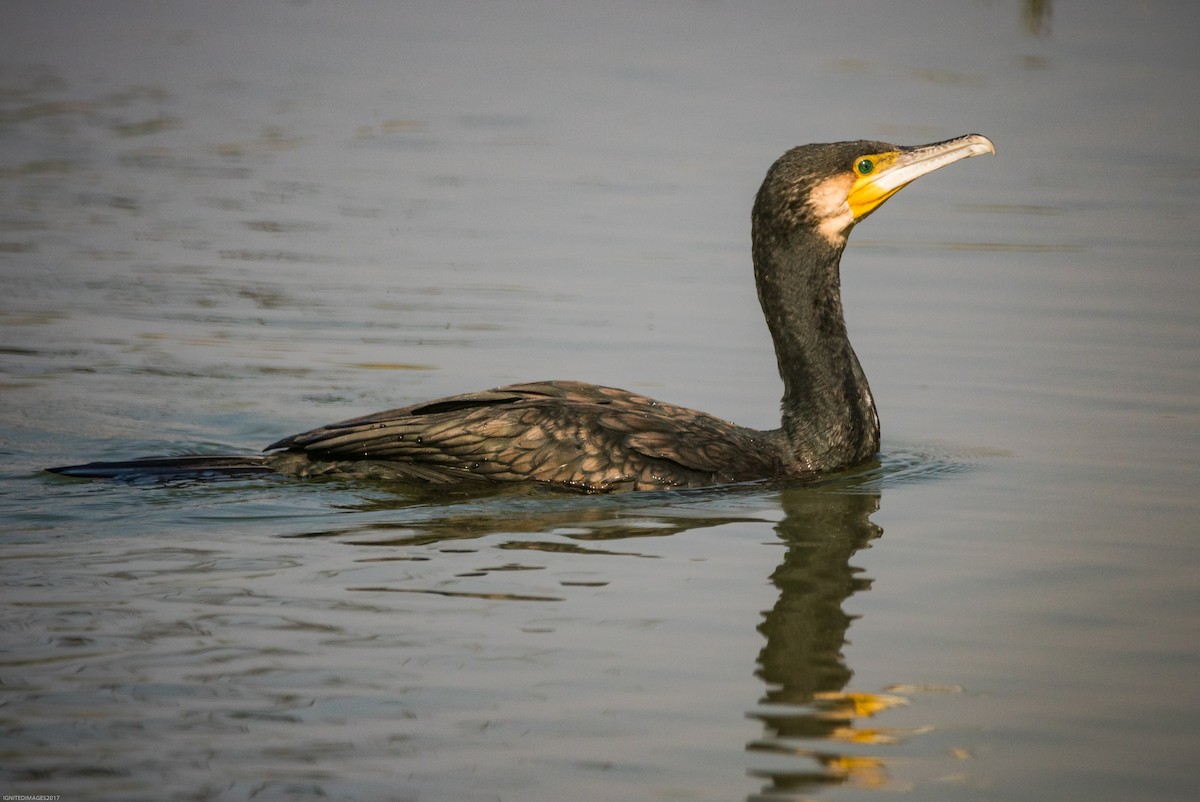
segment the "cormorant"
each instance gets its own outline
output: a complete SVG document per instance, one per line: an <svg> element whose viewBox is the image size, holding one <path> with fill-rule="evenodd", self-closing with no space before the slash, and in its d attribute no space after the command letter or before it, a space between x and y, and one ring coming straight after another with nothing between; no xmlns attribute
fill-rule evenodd
<svg viewBox="0 0 1200 802"><path fill-rule="evenodd" d="M617 389L570 381L521 384L440 399L336 423L279 440L257 456L156 458L52 468L53 472L76 477L141 477L269 472L308 475L348 471L443 483L476 479L499 482L532 481L590 492L692 487L773 478L802 478L851 467L870 459L879 448L879 420L867 380L847 336L840 293L840 258L852 227L911 181L961 159L996 151L988 138L974 134L923 146L905 147L873 140L804 145L788 151L771 166L752 206L752 255L758 295L775 347L784 389L781 428L763 431L742 427L709 415Z"/></svg>

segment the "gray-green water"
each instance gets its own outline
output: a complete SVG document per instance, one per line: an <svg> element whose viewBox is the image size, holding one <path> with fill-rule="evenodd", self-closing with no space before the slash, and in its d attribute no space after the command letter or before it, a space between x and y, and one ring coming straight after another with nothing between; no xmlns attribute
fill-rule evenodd
<svg viewBox="0 0 1200 802"><path fill-rule="evenodd" d="M1185 3L942 2L905 3L393 4L8 2L0 13L0 450L0 649L0 793L83 799L643 800L817 799L1156 800L1195 798L1199 670L1200 218L1195 14ZM622 386L758 427L773 425L780 386L749 273L748 206L767 165L795 143L865 137L915 144L976 130L994 138L1000 155L956 165L907 189L855 232L842 266L850 328L882 413L885 443L879 466L819 487L727 489L600 498L527 493L440 497L377 485L263 480L161 486L63 480L39 469L88 459L255 449L295 430L395 405L519 380L574 378Z"/></svg>

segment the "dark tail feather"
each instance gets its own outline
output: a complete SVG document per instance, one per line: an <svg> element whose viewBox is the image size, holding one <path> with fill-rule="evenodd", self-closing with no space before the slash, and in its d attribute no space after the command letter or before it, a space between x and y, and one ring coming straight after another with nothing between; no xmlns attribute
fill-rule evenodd
<svg viewBox="0 0 1200 802"><path fill-rule="evenodd" d="M180 457L155 457L113 462L95 462L79 465L46 468L50 472L70 477L87 478L105 478L131 481L148 480L233 477L249 474L275 473L265 456L184 456Z"/></svg>

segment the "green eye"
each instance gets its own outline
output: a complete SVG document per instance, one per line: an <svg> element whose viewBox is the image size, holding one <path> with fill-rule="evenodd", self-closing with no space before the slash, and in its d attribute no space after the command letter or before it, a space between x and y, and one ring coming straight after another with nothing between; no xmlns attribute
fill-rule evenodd
<svg viewBox="0 0 1200 802"><path fill-rule="evenodd" d="M857 172L861 175L868 175L875 169L875 164L873 160L866 158L859 160L856 166Z"/></svg>

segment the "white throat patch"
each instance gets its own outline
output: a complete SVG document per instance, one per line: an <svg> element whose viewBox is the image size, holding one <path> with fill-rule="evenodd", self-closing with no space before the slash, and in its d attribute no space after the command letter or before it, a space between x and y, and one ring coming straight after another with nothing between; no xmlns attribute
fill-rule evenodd
<svg viewBox="0 0 1200 802"><path fill-rule="evenodd" d="M845 243L848 230L854 222L854 216L848 202L849 193L855 178L850 174L843 174L827 179L816 185L809 195L808 204L818 222L818 231L833 247L839 247Z"/></svg>

